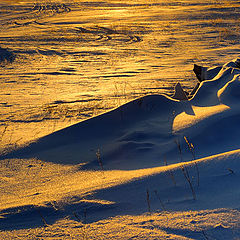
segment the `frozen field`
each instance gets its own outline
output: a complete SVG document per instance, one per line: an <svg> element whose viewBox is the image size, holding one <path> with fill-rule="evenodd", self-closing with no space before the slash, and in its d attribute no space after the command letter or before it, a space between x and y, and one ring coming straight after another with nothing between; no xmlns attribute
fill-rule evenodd
<svg viewBox="0 0 240 240"><path fill-rule="evenodd" d="M1 110L0 115L2 132L7 127L4 143L19 143L42 136L53 131L109 110L137 97L147 94L160 93L172 93L173 87L178 80L186 91L190 91L197 83L192 71L193 63L210 66L223 64L239 55L239 18L240 13L238 1L153 1L74 1L10 1L2 0L0 4L0 38L1 56L0 101Z"/></svg>
<svg viewBox="0 0 240 240"><path fill-rule="evenodd" d="M15 1L1 0L0 5L0 142L1 149L0 172L0 239L186 239L235 240L240 239L240 161L239 117L240 85L240 60L236 60L240 55L240 6L238 1L141 1ZM198 69L200 85L190 98L183 100L199 82L193 71L193 64L204 65ZM175 97L171 97L177 82L181 83L185 94L181 89L175 90Z"/></svg>

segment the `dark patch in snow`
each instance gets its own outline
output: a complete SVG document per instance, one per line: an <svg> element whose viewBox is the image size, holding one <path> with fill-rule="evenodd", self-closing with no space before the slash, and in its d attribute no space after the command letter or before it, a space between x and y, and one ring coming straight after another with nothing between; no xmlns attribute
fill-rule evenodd
<svg viewBox="0 0 240 240"><path fill-rule="evenodd" d="M24 206L13 208L6 209L2 211L0 211L0 230L5 230L24 229L41 226L43 226L47 224L52 224L63 214L59 211L57 211L51 206L47 206L43 207L32 205L28 205Z"/></svg>
<svg viewBox="0 0 240 240"><path fill-rule="evenodd" d="M0 64L5 62L9 62L12 63L14 61L15 57L15 55L11 52L8 50L4 48L0 47Z"/></svg>

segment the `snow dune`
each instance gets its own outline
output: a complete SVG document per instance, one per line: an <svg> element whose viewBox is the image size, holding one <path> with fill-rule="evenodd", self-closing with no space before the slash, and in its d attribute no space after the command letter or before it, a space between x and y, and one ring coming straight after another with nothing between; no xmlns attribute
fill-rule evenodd
<svg viewBox="0 0 240 240"><path fill-rule="evenodd" d="M1 176L2 190L0 209L0 226L3 236L24 236L28 228L30 236L36 236L37 232L43 237L46 233L41 230L43 224L53 236L67 236L65 225L68 225L76 239L81 239L78 234L89 239L238 239L240 235L239 199L240 195L239 186L240 131L239 124L240 109L238 103L240 99L239 60L236 59L220 67L211 68L199 67L199 87L189 99L183 100L178 88L172 98L164 95L150 95L137 99L109 112L53 133L3 156L1 163L3 171ZM124 227L130 231L127 235ZM80 226L81 232L76 231Z"/></svg>
<svg viewBox="0 0 240 240"><path fill-rule="evenodd" d="M12 152L6 157L32 157L51 162L67 164L77 164L82 163L84 169L99 169L99 163L96 158L96 153L99 152L105 169L133 169L163 165L163 157L172 162L179 162L179 153L176 141L181 145L183 154L189 154L188 145L184 137L187 137L195 146L195 151L196 157L203 157L237 149L238 145L238 103L240 83L239 80L240 69L238 67L238 60L226 63L223 67L209 68L202 68L203 80L192 98L187 101L183 101L163 95L149 95L130 102L116 109L101 115L58 131L37 140L29 145Z"/></svg>

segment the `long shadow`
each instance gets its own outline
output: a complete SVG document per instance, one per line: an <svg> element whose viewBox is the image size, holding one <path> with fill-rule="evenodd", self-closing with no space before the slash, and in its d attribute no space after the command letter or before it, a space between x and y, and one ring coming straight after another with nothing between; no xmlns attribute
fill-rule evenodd
<svg viewBox="0 0 240 240"><path fill-rule="evenodd" d="M56 211L53 207L49 206L43 207L31 205L26 205L22 207L10 208L0 211L0 230L11 230L24 229L33 228L41 226L46 226L52 224L59 219L64 217L63 212L59 211Z"/></svg>
<svg viewBox="0 0 240 240"><path fill-rule="evenodd" d="M71 199L61 204L59 210L57 204L54 206L50 203L43 207L29 205L21 207L11 208L6 209L0 212L0 230L6 230L25 229L42 226L50 225L60 219L67 217L82 223L91 223L111 217L123 214L141 214L147 211L146 196L146 190L149 186L152 189L158 189L159 185L159 182L164 182L168 181L168 176L163 174L158 175L132 181L132 182L121 184L116 186L98 190L88 195L88 197L81 197L81 195L71 196ZM166 196L172 199L176 198L176 187L168 188L168 192L159 192L165 201ZM98 199L105 200L106 203L99 202ZM181 187L177 190L182 191L185 189ZM107 170L105 174L107 177ZM126 197L126 192L128 193Z"/></svg>
<svg viewBox="0 0 240 240"><path fill-rule="evenodd" d="M238 189L237 176L227 175L224 178L219 175L218 181L211 181L210 187L208 177L212 175L206 169L207 164L211 172L216 174L223 173L220 167L214 162L206 164L203 162L198 164L201 175L201 187L198 189L196 183L193 183L197 194L197 200L193 200L193 197L180 168L173 172L177 185L175 186L169 177L168 172L164 172L154 175L147 176L111 187L97 190L87 196L75 195L61 203L59 208L57 202L54 206L50 203L43 207L39 207L31 205L7 209L0 212L0 230L26 229L41 226L51 225L58 220L66 217L82 223L91 223L106 219L110 217L115 217L121 215L138 215L148 212L148 207L146 191L148 190L149 194L149 204L152 211L161 211L163 204L166 211L178 211L201 210L214 209L228 207L232 205L224 199L218 201L214 201L223 194L221 187L223 185L228 186L226 190L226 195L233 192ZM190 176L195 176L195 167L188 168ZM215 190L213 197L211 191L206 191L206 187ZM103 177L107 177L108 172L106 170ZM236 161L232 167L239 165ZM236 184L232 185L233 177ZM175 231L172 229L166 229L167 231ZM208 203L212 201L215 204Z"/></svg>
<svg viewBox="0 0 240 240"><path fill-rule="evenodd" d="M148 150L153 138L160 141L165 139L174 138L172 132L172 128L174 117L184 111L188 114L194 114L191 105L187 100L183 102L171 99L163 95L149 95L130 102L118 108L104 114L63 129L41 138L36 141L29 144L29 145L10 152L0 158L2 159L11 158L37 158L46 161L64 164L74 164L96 162L96 153L98 149L102 150L101 155L104 159L108 159L111 154L111 149L114 149L113 144L127 143L130 147L139 149L139 155L143 151ZM139 143L143 140L138 137L136 140L136 134L140 130L146 132L145 137L145 144ZM131 142L135 142L138 146L131 145ZM128 140L125 139L128 135ZM157 132L154 133L155 128Z"/></svg>
<svg viewBox="0 0 240 240"><path fill-rule="evenodd" d="M196 179L197 173L194 165L188 166L188 172L193 182L192 183L196 192L196 200L193 200L193 195L180 167L167 171L163 168L160 172L154 174L146 169L146 175L124 182L124 177L114 186L97 189L84 195L77 192L68 198L64 198L59 202L50 202L41 207L32 205L5 209L0 212L0 230L9 230L29 228L51 224L62 218L67 217L82 223L90 223L123 214L138 215L149 211L146 192L149 191L149 204L152 211L160 210L175 211L181 211L200 210L230 208L237 206L237 197L239 177L237 170L239 166L238 157L234 155L233 157L220 159L218 158L208 161L199 161L198 166L200 174L200 186L198 187ZM102 178L108 178L108 171L102 171ZM236 174L228 172L227 167L236 171Z"/></svg>
<svg viewBox="0 0 240 240"><path fill-rule="evenodd" d="M190 115L194 115L192 105L207 106L204 96L205 92L208 98L212 99L211 103L214 105L219 101L217 94L218 89L225 85L227 81L232 79L237 70L229 68L224 70L224 72L219 79L201 84L199 89L193 99L189 101L179 101L171 99L163 95L150 95L130 102L114 110L99 116L69 127L39 139L35 142L25 147L12 152L1 158L26 157L33 157L48 161L69 164L75 164L80 162L91 163L96 163L96 158L95 151L104 145L115 142L130 141L134 139L147 141L154 137L147 129L151 129L154 124L165 126L160 133L155 135L155 138L160 136L164 141L168 138L174 138L172 131L173 119L180 113L185 112ZM66 203L62 210L57 210L50 206L40 208L32 205L13 209L6 209L0 212L0 229L5 230L9 230L41 226L53 223L64 216L71 216L73 219L84 222L94 222L109 217L114 217L124 212L124 214L140 214L147 211L146 198L146 189L158 189L160 183L164 182L162 175L157 175L123 184L113 187L99 190L90 196L95 199L103 199L112 202L111 204L104 204L96 202L85 202L78 196L75 197L75 201ZM178 186L178 192L174 186L166 192L160 191L163 198L175 199L179 202L184 201L184 197L178 194L186 191L186 187ZM236 125L240 120L234 119L232 124ZM133 129L143 129L143 132L137 132ZM144 206L145 203L146 209L139 209L139 206ZM220 128L224 122L219 121ZM188 189L189 199L191 199L191 195ZM205 91L201 95L202 87ZM122 169L119 165L115 168ZM129 193L126 199L126 192ZM106 156L108 152L102 154ZM70 156L66 157L68 153Z"/></svg>
<svg viewBox="0 0 240 240"><path fill-rule="evenodd" d="M117 155L125 159L130 156L123 154L133 150L136 155L140 157L146 155L159 146L165 149L165 145L158 144L165 141L166 143L173 142L176 136L172 133L173 120L179 114L183 112L189 115L195 115L192 106L198 106L202 107L218 105L220 101L218 94L220 89L227 83L233 79L240 72L239 68L229 67L218 68L215 77L211 80L201 82L192 99L188 101L183 101L175 100L163 95L151 95L140 98L130 102L116 109L104 114L66 128L41 138L25 147L12 151L0 158L17 158L21 157L28 158L38 158L46 161L65 164L79 164L81 163L85 165L84 169L96 168L98 162L96 156L96 152L100 149L101 155L107 163ZM136 137L137 134L142 132L144 136ZM122 169L119 165L116 168Z"/></svg>

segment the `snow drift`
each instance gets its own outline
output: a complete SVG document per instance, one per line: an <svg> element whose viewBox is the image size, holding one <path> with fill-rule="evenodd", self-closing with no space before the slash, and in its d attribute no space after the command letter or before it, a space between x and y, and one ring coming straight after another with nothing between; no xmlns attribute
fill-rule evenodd
<svg viewBox="0 0 240 240"><path fill-rule="evenodd" d="M135 100L104 114L58 131L39 139L23 147L2 156L3 180L8 178L10 174L8 168L18 169L18 173L13 176L11 182L2 184L5 191L2 197L0 229L5 230L31 228L44 224L48 226L67 216L71 219L83 223L92 223L91 227L98 229L101 224L108 226L104 220L112 216L111 224L122 215L152 212L152 221L162 221L164 216L169 220L169 225L173 223L174 214L179 215L178 211L182 211L188 216L184 221L185 225L192 223L200 230L195 230L189 236L181 229L169 231L174 235L173 239L186 239L182 236L198 239L194 234L202 233L205 239L209 236L205 231L210 230L221 239L233 239L239 235L239 183L240 110L238 101L240 101L239 60L237 59L222 66L213 68L199 67L197 72L200 82L198 87L188 99L177 85L175 94L171 97L163 95L150 95ZM211 215L215 210L218 217L210 228L206 220L203 225L200 219L203 214ZM216 225L223 213L226 218L226 226ZM18 198L8 193L7 187L18 193ZM164 239L169 233L158 232ZM159 210L167 215L158 215ZM234 215L235 221L230 217ZM126 219L126 225L130 224Z"/></svg>
<svg viewBox="0 0 240 240"><path fill-rule="evenodd" d="M239 60L234 60L221 67L209 68L201 67L201 82L198 88L192 97L188 100L178 100L175 93L174 98L163 95L150 95L137 99L109 112L61 130L39 139L25 147L19 149L8 154L6 157L27 157L36 158L57 163L72 164L82 164L82 168L93 169L99 168L99 163L96 156L98 151L105 169L133 169L157 166L164 164L163 159L173 162L179 162L179 156L178 143L182 148L182 154L190 155L185 160L190 160L191 156L186 139L194 145L195 154L197 158L211 155L233 150L239 148L239 142L238 138L240 131L238 127L239 115L238 101L240 96L239 91L240 86L239 77L240 72L239 65Z"/></svg>

